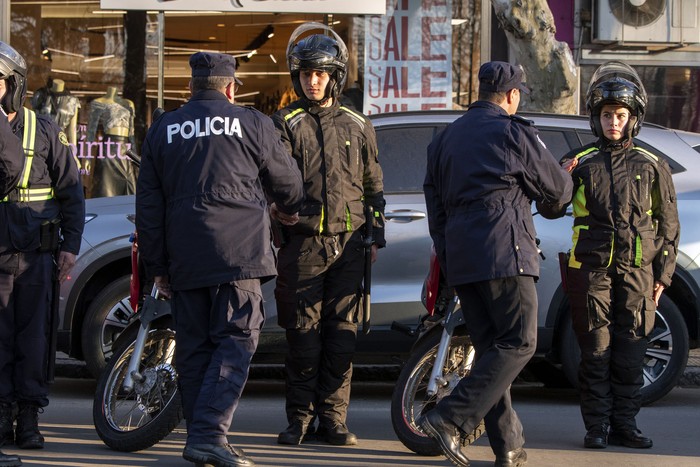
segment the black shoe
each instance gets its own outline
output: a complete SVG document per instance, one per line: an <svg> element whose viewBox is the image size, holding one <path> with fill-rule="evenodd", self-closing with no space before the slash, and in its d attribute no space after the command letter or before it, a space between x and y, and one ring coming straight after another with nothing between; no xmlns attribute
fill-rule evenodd
<svg viewBox="0 0 700 467"><path fill-rule="evenodd" d="M302 443L306 436L307 432L308 425L300 420L294 420L283 432L279 433L277 440L278 444L289 445L298 445Z"/></svg>
<svg viewBox="0 0 700 467"><path fill-rule="evenodd" d="M494 467L519 467L527 465L527 455L525 450L522 447L517 449L507 452L501 455L497 455Z"/></svg>
<svg viewBox="0 0 700 467"><path fill-rule="evenodd" d="M39 431L38 424L38 414L44 410L37 405L29 403L28 404L20 403L17 418L17 422L15 432L15 444L21 449L43 449L44 445L44 438Z"/></svg>
<svg viewBox="0 0 700 467"><path fill-rule="evenodd" d="M597 425L588 430L584 438L584 447L590 449L605 449L608 445L608 426L604 424L602 425Z"/></svg>
<svg viewBox="0 0 700 467"><path fill-rule="evenodd" d="M425 434L437 442L443 452L450 461L456 465L462 467L467 467L470 465L469 460L461 451L460 438L460 433L458 427L450 422L441 418L435 410L432 410L418 418L417 422Z"/></svg>
<svg viewBox="0 0 700 467"><path fill-rule="evenodd" d="M0 450L0 467L17 467L22 466L21 460L18 456L14 455L9 455L5 454Z"/></svg>
<svg viewBox="0 0 700 467"><path fill-rule="evenodd" d="M345 424L339 422L335 422L332 427L320 425L316 433L316 438L325 441L330 444L341 446L356 445L358 441L356 435L350 432L349 431Z"/></svg>
<svg viewBox="0 0 700 467"><path fill-rule="evenodd" d="M228 444L186 444L183 454L184 459L197 464L210 464L216 467L253 466L256 464L250 458L246 457L245 453L240 449Z"/></svg>
<svg viewBox="0 0 700 467"><path fill-rule="evenodd" d="M13 426L14 422L13 408L12 404L3 402L4 403L0 403L0 446L7 445L12 445L14 442L14 430Z"/></svg>
<svg viewBox="0 0 700 467"><path fill-rule="evenodd" d="M610 432L608 442L612 445L624 446L632 448L650 448L654 445L650 438L646 437L638 429L628 429L626 430L614 430Z"/></svg>

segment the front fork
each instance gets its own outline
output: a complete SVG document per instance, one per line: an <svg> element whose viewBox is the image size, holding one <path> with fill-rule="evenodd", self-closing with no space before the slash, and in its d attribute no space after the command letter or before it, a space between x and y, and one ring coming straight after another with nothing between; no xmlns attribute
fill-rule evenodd
<svg viewBox="0 0 700 467"><path fill-rule="evenodd" d="M460 299L455 295L448 305L443 323L443 329L437 352L430 377L428 382L427 391L428 396L435 396L440 388L443 388L449 385L449 381L445 377L443 372L453 334L456 327L464 323L464 317L461 308L457 308Z"/></svg>
<svg viewBox="0 0 700 467"><path fill-rule="evenodd" d="M156 305L159 297L159 293L154 282L150 297L146 297L144 304L141 308L139 317L140 321L140 326L134 346L133 352L130 358L128 367L123 384L124 390L128 392L132 391L134 387L134 383L143 383L147 378L138 371L143 356L146 340L151 328L151 323L158 314L158 307L148 306L148 301L155 301Z"/></svg>

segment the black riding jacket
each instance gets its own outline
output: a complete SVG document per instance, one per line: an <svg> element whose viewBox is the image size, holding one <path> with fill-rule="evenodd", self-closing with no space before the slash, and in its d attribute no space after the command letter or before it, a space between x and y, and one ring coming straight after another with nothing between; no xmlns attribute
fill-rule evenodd
<svg viewBox="0 0 700 467"><path fill-rule="evenodd" d="M298 100L273 115L273 120L289 153L294 157L302 175L306 197L304 204L299 213L301 219L295 226L285 227L290 234L315 235L334 235L357 230L365 224L364 203L371 205L374 210L374 241L379 247L384 246L384 218L383 175L378 159L378 152L374 128L367 117L335 102L330 107L310 106L306 100Z"/></svg>
<svg viewBox="0 0 700 467"><path fill-rule="evenodd" d="M569 261L569 267L590 270L601 270L612 269L619 273L629 272L633 268L653 265L654 279L669 287L675 267L680 228L678 217L675 191L669 166L664 159L638 146L611 151L602 149L599 141L570 152L562 158L562 162L571 158L578 158L578 164L571 173L575 188L571 202L574 216L573 233L573 244Z"/></svg>

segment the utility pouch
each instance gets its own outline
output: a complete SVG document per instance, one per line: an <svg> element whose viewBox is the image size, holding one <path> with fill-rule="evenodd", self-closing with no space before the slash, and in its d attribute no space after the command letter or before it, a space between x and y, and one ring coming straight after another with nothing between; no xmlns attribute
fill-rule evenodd
<svg viewBox="0 0 700 467"><path fill-rule="evenodd" d="M44 252L53 252L58 249L60 240L59 234L60 224L60 218L56 218L51 220L43 222L40 227L40 244L39 251Z"/></svg>

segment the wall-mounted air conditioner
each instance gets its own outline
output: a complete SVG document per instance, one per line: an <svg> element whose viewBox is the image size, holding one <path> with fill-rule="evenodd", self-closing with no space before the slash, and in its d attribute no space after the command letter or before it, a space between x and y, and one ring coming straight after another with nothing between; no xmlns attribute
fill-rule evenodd
<svg viewBox="0 0 700 467"><path fill-rule="evenodd" d="M700 8L700 0L594 0L594 42L652 43L700 43L700 26L699 22Z"/></svg>

